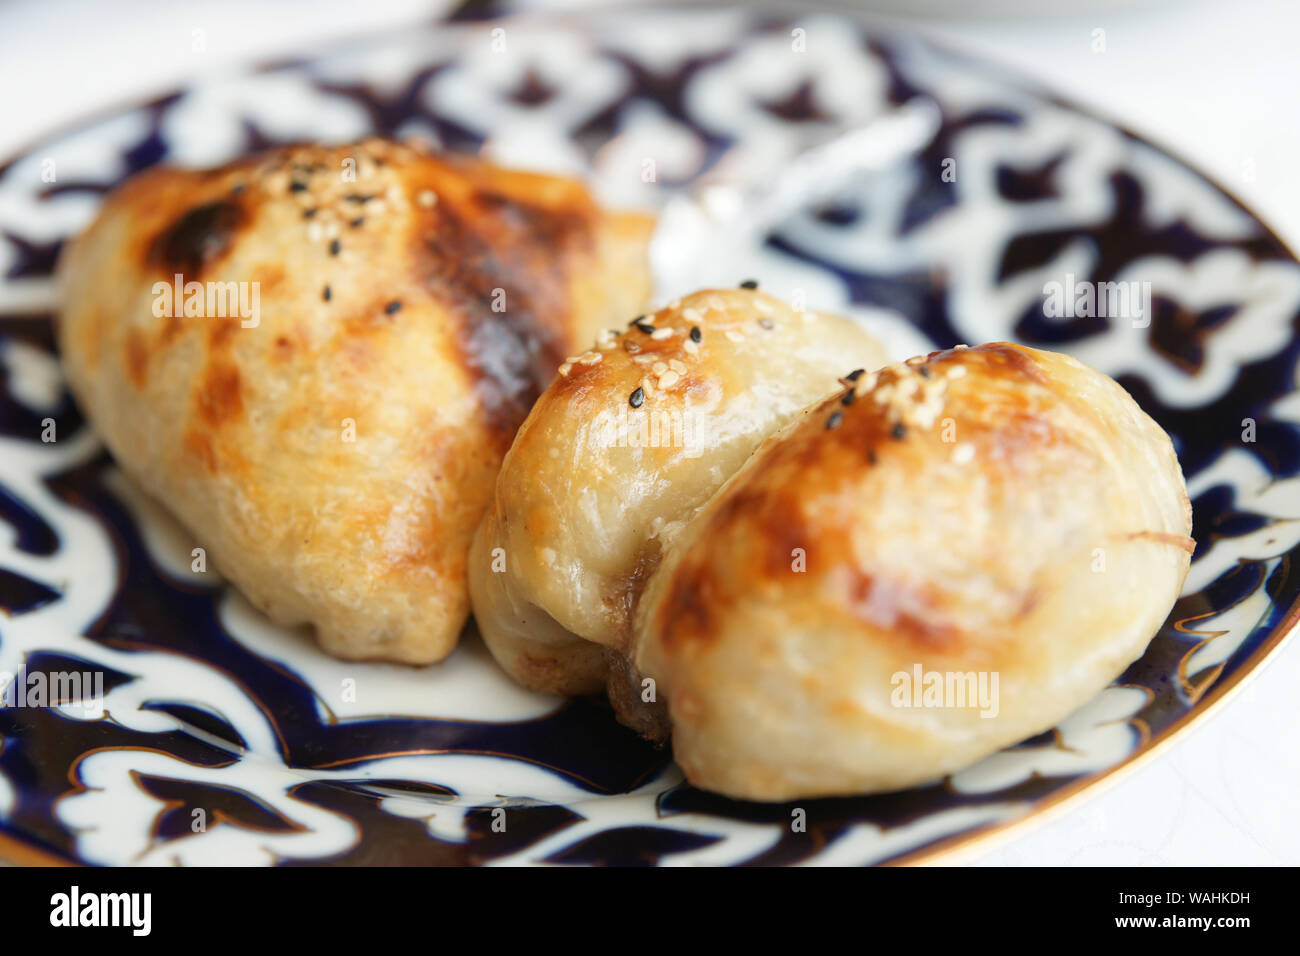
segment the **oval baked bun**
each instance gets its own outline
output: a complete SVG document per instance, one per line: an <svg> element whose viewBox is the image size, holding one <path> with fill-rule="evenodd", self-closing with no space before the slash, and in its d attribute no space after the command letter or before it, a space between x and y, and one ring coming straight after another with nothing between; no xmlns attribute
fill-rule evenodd
<svg viewBox="0 0 1300 956"><path fill-rule="evenodd" d="M1190 502L1170 439L1114 381L1067 356L999 343L936 353L860 377L849 388L815 406L763 446L678 536L638 599L634 663L668 701L675 756L692 784L735 797L772 801L899 789L931 781L1054 725L1101 690L1141 654L1180 594L1192 551Z"/></svg>
<svg viewBox="0 0 1300 956"><path fill-rule="evenodd" d="M614 671L610 692L617 703L624 690L636 688L636 675L626 672L631 612L647 577L653 574L666 544L765 438L813 402L836 390L839 370L882 365L885 356L875 339L849 318L798 310L761 292L737 289L699 291L602 338L592 350L573 357L538 401L518 433L497 480L494 497L476 537L470 563L471 591L478 628L498 661L516 680L533 689L566 694L598 692ZM633 726L654 734L654 720Z"/></svg>
<svg viewBox="0 0 1300 956"><path fill-rule="evenodd" d="M609 214L575 181L503 170L476 159L441 156L414 146L371 140L340 147L289 146L206 172L154 167L112 193L94 224L65 252L59 269L65 292L58 337L71 389L122 469L178 516L221 572L278 623L312 624L323 648L339 657L426 663L449 654L467 617L466 554L513 432L566 355L638 311L650 289L645 247L653 224L647 217Z"/></svg>

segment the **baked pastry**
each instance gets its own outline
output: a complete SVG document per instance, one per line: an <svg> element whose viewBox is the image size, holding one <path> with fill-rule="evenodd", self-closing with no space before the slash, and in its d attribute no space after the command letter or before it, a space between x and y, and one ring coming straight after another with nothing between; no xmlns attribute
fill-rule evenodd
<svg viewBox="0 0 1300 956"><path fill-rule="evenodd" d="M59 341L71 389L123 469L189 527L212 563L276 622L312 624L322 646L335 656L426 663L449 654L468 615L465 555L517 425L564 358L607 325L623 325L650 293L646 248L653 222L642 216L605 213L580 184L566 179L503 170L476 159L437 155L416 145L371 140L351 146L282 148L205 172L158 167L135 177L110 196L96 222L63 254Z"/></svg>
<svg viewBox="0 0 1300 956"><path fill-rule="evenodd" d="M651 736L672 735L674 755L691 783L732 797L771 801L900 789L935 779L1053 726L1100 690L1142 652L1178 597L1192 551L1190 505L1171 441L1114 381L1066 356L997 343L940 352L844 379L844 388L796 413L786 408L753 431L771 434L755 452L700 459L717 470L691 485L667 469L681 464L659 451L615 467L582 436L594 413L624 399L638 372L618 344L555 382L534 409L509 454L470 561L475 612L497 658L527 686L575 693L607 683L619 719ZM770 380L755 375L740 384L761 409ZM724 362L710 362L697 377L723 374ZM491 572L489 544L505 564ZM677 314L649 320L670 328ZM778 360L754 353L757 367Z"/></svg>
<svg viewBox="0 0 1300 956"><path fill-rule="evenodd" d="M639 591L656 568L663 548L767 437L814 401L835 391L840 370L877 367L886 360L878 343L859 324L838 316L800 310L755 290L699 291L637 321L620 334L606 333L592 350L565 364L521 427L499 475L493 502L477 535L471 557L471 590L478 629L497 660L516 680L531 689L562 694L594 693L606 687L613 666L612 698L638 688L639 682L626 668L631 616ZM640 727L650 731L657 723L651 716ZM624 709L635 724L639 708Z"/></svg>
<svg viewBox="0 0 1300 956"><path fill-rule="evenodd" d="M738 798L775 800L896 790L940 778L1004 747L1051 728L1102 689L1141 654L1178 597L1193 550L1190 506L1171 440L1114 381L1066 356L1000 343L940 352L864 376L769 442L713 499L679 538L640 598L634 661L668 699L675 757L693 784Z"/></svg>

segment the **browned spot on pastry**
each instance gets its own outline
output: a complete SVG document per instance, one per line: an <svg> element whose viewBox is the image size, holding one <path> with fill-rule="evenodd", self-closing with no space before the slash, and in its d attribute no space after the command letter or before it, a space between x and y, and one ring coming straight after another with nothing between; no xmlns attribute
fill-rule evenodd
<svg viewBox="0 0 1300 956"><path fill-rule="evenodd" d="M193 208L172 223L155 238L149 249L149 266L181 274L188 280L198 280L207 265L223 256L246 219L243 208L233 201L222 200Z"/></svg>
<svg viewBox="0 0 1300 956"><path fill-rule="evenodd" d="M590 241L589 230L594 227L590 210L555 209L526 203L482 189L461 203L443 199L414 218L417 279L447 308L455 322L455 342L492 427L507 441L565 356L564 324L571 307L566 290L565 264L577 245Z"/></svg>
<svg viewBox="0 0 1300 956"><path fill-rule="evenodd" d="M1190 554L1195 553L1196 541L1191 537L1164 532L1146 530L1139 532L1131 533L1127 536L1128 540L1147 540L1176 547Z"/></svg>
<svg viewBox="0 0 1300 956"><path fill-rule="evenodd" d="M197 412L201 423L214 429L243 412L240 377L237 367L231 362L224 360L214 360L209 363L197 396Z"/></svg>
<svg viewBox="0 0 1300 956"><path fill-rule="evenodd" d="M150 356L149 348L140 332L136 328L131 328L126 332L125 347L125 363L130 381L138 389L143 388L146 381Z"/></svg>
<svg viewBox="0 0 1300 956"><path fill-rule="evenodd" d="M208 472L214 472L216 468L215 453L209 436L203 431L192 426L185 434L183 440L184 448L188 456L194 459Z"/></svg>
<svg viewBox="0 0 1300 956"><path fill-rule="evenodd" d="M268 269L255 280L258 285L259 294L266 294L276 291L283 283L285 279L285 270L277 267Z"/></svg>
<svg viewBox="0 0 1300 956"><path fill-rule="evenodd" d="M963 632L948 620L936 595L893 579L883 579L845 563L838 570L847 588L846 608L857 619L895 639L928 651L955 652L963 645Z"/></svg>
<svg viewBox="0 0 1300 956"><path fill-rule="evenodd" d="M955 361L972 368L972 373L1003 377L1011 375L1030 380L1039 385L1047 384L1047 376L1028 351L1022 347L1011 343L995 342L971 348L954 349L933 353L928 358L946 363ZM976 369L977 364L984 368Z"/></svg>
<svg viewBox="0 0 1300 956"><path fill-rule="evenodd" d="M687 555L674 571L669 591L657 610L657 629L661 632L663 649L668 653L678 652L689 646L715 638L720 624L713 611L718 595L711 570L707 564Z"/></svg>
<svg viewBox="0 0 1300 956"><path fill-rule="evenodd" d="M238 320L221 318L208 320L211 324L209 329L208 340L211 351L215 353L227 350L230 340L240 328Z"/></svg>

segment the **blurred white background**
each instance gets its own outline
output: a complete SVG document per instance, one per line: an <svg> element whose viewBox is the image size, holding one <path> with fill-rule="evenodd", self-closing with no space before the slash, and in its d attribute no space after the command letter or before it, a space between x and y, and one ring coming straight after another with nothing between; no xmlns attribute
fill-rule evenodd
<svg viewBox="0 0 1300 956"><path fill-rule="evenodd" d="M1300 248L1300 179L1293 170L1300 148L1300 4L1290 0L1089 0L884 0L856 5L876 11L887 24L914 28L952 46L1003 62L1186 158L1249 205L1294 248ZM1292 642L1234 698L1172 746L1101 792L1029 829L1019 830L962 858L980 864L1300 864L1300 642ZM238 63L304 53L425 18L449 5L439 0L145 0L12 0L0 6L0 157L7 157L58 127ZM1093 51L1096 29L1105 30L1105 52ZM204 52L194 52L194 31L203 31ZM921 11L925 16L902 17L898 10Z"/></svg>

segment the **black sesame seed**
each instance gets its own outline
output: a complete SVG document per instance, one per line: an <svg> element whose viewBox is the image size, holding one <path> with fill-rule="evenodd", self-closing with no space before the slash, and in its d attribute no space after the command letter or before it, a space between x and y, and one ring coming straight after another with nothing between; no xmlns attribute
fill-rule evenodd
<svg viewBox="0 0 1300 956"><path fill-rule="evenodd" d="M926 378L930 377L931 373L929 367L923 365L918 367L918 371L921 376Z"/></svg>
<svg viewBox="0 0 1300 956"><path fill-rule="evenodd" d="M774 328L774 324L772 320L768 318L759 318L758 324L764 329L769 330Z"/></svg>
<svg viewBox="0 0 1300 956"><path fill-rule="evenodd" d="M358 228L365 222L364 217L358 217L350 222L350 226L353 228Z"/></svg>
<svg viewBox="0 0 1300 956"><path fill-rule="evenodd" d="M846 407L852 405L856 399L857 395L855 389L850 389L841 397L841 404Z"/></svg>
<svg viewBox="0 0 1300 956"><path fill-rule="evenodd" d="M347 202L360 203L364 204L375 197L358 193L351 193L344 197Z"/></svg>
<svg viewBox="0 0 1300 956"><path fill-rule="evenodd" d="M896 439L904 439L906 432L906 427L901 423L896 423L891 430L892 437Z"/></svg>
<svg viewBox="0 0 1300 956"><path fill-rule="evenodd" d="M391 315L399 311L402 307L402 303L399 299L388 302L384 309L385 313Z"/></svg>
<svg viewBox="0 0 1300 956"><path fill-rule="evenodd" d="M231 192L231 196L240 195L244 191L245 187L245 183L237 183L232 187Z"/></svg>
<svg viewBox="0 0 1300 956"><path fill-rule="evenodd" d="M851 372L845 377L847 381L854 382L865 373L865 369L860 368Z"/></svg>
<svg viewBox="0 0 1300 956"><path fill-rule="evenodd" d="M692 342L699 343L702 339L702 334L700 328L697 326L692 326L689 334Z"/></svg>
<svg viewBox="0 0 1300 956"><path fill-rule="evenodd" d="M304 219L311 219L316 215L318 210L314 207L303 210L302 217Z"/></svg>
<svg viewBox="0 0 1300 956"><path fill-rule="evenodd" d="M655 331L654 327L638 319L632 323L635 328L647 335L652 335Z"/></svg>
<svg viewBox="0 0 1300 956"><path fill-rule="evenodd" d="M835 411L829 418L826 423L826 429L829 430L836 428L842 423L843 415L840 411Z"/></svg>
<svg viewBox="0 0 1300 956"><path fill-rule="evenodd" d="M877 455L874 449L868 450L868 460L871 465L875 465L877 462Z"/></svg>
<svg viewBox="0 0 1300 956"><path fill-rule="evenodd" d="M341 250L341 242L337 239L333 239L329 248L330 255L337 256Z"/></svg>
<svg viewBox="0 0 1300 956"><path fill-rule="evenodd" d="M330 285L325 285L322 291L322 297L324 301L329 302L332 297L332 293Z"/></svg>
<svg viewBox="0 0 1300 956"><path fill-rule="evenodd" d="M641 407L644 401L644 391L642 387L638 386L631 394L629 397L629 403L633 408L637 408Z"/></svg>
<svg viewBox="0 0 1300 956"><path fill-rule="evenodd" d="M759 285L758 281L753 279L746 279L739 284L740 288L748 290L756 290Z"/></svg>
<svg viewBox="0 0 1300 956"><path fill-rule="evenodd" d="M300 181L293 181L290 185L290 191L295 193L304 191L308 188L307 184Z"/></svg>

